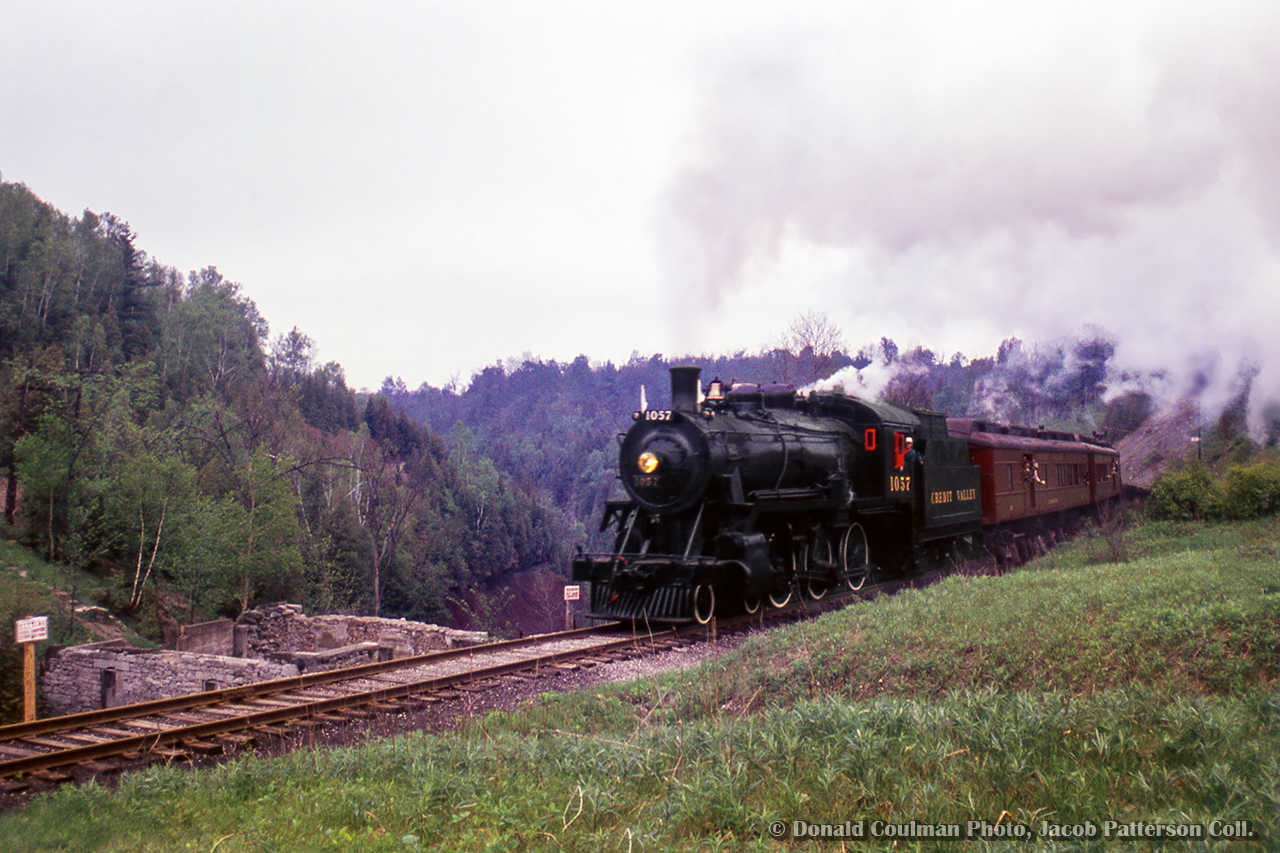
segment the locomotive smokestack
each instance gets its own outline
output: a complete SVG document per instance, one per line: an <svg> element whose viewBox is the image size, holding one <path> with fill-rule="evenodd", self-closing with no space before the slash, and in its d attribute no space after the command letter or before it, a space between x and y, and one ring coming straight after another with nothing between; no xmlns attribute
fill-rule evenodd
<svg viewBox="0 0 1280 853"><path fill-rule="evenodd" d="M670 367L672 391L672 411L679 411L696 413L698 409L700 385L700 376L701 368L697 367Z"/></svg>

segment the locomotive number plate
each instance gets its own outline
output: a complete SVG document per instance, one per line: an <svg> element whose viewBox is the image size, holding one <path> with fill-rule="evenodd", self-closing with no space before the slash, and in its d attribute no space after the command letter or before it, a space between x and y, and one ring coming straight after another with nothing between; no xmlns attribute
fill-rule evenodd
<svg viewBox="0 0 1280 853"><path fill-rule="evenodd" d="M655 488L660 486L660 477L657 475L637 475L634 479L634 486L640 488Z"/></svg>
<svg viewBox="0 0 1280 853"><path fill-rule="evenodd" d="M889 487L891 492L910 492L911 488L911 483L912 477L909 475L891 475Z"/></svg>
<svg viewBox="0 0 1280 853"><path fill-rule="evenodd" d="M647 410L633 412L633 420L655 422L660 422L671 421L673 412L670 410Z"/></svg>

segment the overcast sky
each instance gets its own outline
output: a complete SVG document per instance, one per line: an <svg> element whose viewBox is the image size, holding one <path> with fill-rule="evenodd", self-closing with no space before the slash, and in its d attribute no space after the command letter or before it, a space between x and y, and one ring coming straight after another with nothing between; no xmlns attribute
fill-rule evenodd
<svg viewBox="0 0 1280 853"><path fill-rule="evenodd" d="M992 354L1003 337L1048 340L1099 329L1115 337L1123 367L1209 372L1220 397L1243 361L1261 363L1260 389L1280 397L1280 4L1273 2L751 2L215 2L48 2L8 4L0 32L0 172L68 213L109 211L129 222L152 257L185 271L212 265L245 288L277 335L296 326L316 340L320 361L340 361L353 385L376 387L387 374L438 386L508 357L612 359L761 349L803 311L824 311L854 347L882 337L973 357Z"/></svg>

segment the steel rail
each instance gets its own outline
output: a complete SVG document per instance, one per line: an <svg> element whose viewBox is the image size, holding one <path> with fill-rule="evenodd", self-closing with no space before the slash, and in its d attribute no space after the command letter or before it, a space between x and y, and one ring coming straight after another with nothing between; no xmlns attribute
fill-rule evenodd
<svg viewBox="0 0 1280 853"><path fill-rule="evenodd" d="M152 751L167 747L189 745L211 737L298 720L303 720L383 702L400 700L419 694L426 694L473 681L481 681L528 669L537 669L577 657L628 647L676 635L675 630L651 634L625 636L575 650L561 650L478 668L327 698L288 697L290 692L299 688L281 686L301 681L301 677L248 686L253 688L274 684L278 689L240 700L246 706L266 695L275 695L290 703L218 719L161 728L161 719L148 723L146 718L156 716L154 706L165 703L145 703L148 713L137 713L143 706L125 706L111 711L135 711L131 714L116 714L113 722L128 722L135 727L154 725L157 729L98 743L66 747L52 751L0 761L0 778L89 762L133 752ZM342 675L324 680L326 684L359 679L375 667L363 666L316 675ZM540 636L542 644L570 638L565 635L586 635L605 632L589 629ZM496 651L539 643L504 642L469 648ZM417 656L416 665L432 664L459 654ZM82 723L62 731L82 731L93 726ZM217 692L241 694L245 688ZM193 707L180 704L175 710ZM18 739L11 738L8 742L17 745ZM93 712L75 717L91 717Z"/></svg>
<svg viewBox="0 0 1280 853"><path fill-rule="evenodd" d="M250 699L260 696L370 677L383 673L445 661L460 657L474 656L608 632L610 625L595 626L432 652L420 655L295 676L216 690L21 723L0 726L0 745L35 735L51 734L119 721Z"/></svg>
<svg viewBox="0 0 1280 853"><path fill-rule="evenodd" d="M580 648L560 650L468 670L325 697L308 697L297 694L320 687L356 682L405 669L428 666L460 658L480 658L504 652L518 652L566 640L617 633L616 623L471 646L166 699L0 727L0 751L43 746L54 750L0 761L0 779L133 753L187 745L190 753L192 744L233 733L328 715L442 690L604 652L693 635L716 636L739 627L760 627L776 619L812 617L853 601L876 595L876 587L897 587L890 582L852 593L846 591L816 600L803 597L790 607L716 620L707 625L690 625L639 631ZM33 740L50 735L68 740L113 737L98 743L58 747L54 742ZM221 718L194 722L181 712L222 714ZM122 729L136 732L121 737ZM257 710L244 709L269 704Z"/></svg>

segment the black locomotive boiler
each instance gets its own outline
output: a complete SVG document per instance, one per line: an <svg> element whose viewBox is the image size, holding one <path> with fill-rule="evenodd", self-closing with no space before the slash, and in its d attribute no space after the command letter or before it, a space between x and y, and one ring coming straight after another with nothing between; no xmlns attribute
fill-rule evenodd
<svg viewBox="0 0 1280 853"><path fill-rule="evenodd" d="M580 554L573 562L574 580L591 582L590 613L593 617L643 621L708 621L716 614L785 606L794 594L820 598L833 588L860 589L873 572L903 573L984 558L980 469L972 462L968 438L950 436L944 415L835 393L798 394L789 386L738 385L725 389L715 380L703 396L699 368L672 368L671 409L636 411L634 424L621 439L618 472L629 499L608 502L600 528L616 530L613 550L606 554Z"/></svg>

